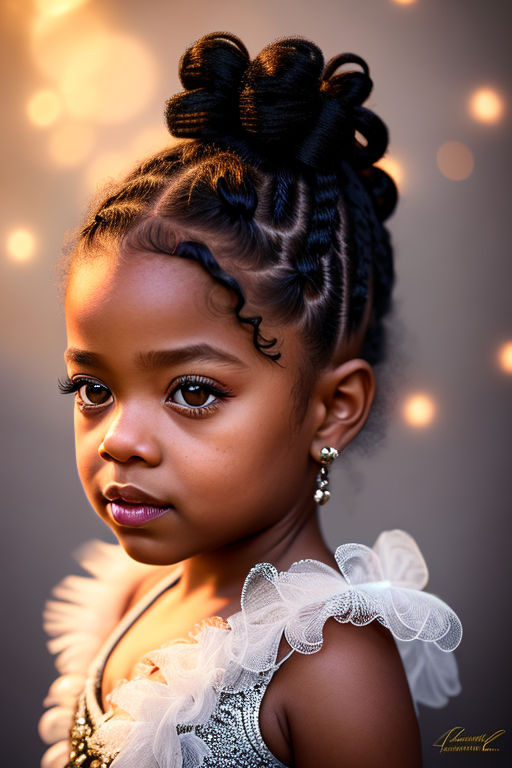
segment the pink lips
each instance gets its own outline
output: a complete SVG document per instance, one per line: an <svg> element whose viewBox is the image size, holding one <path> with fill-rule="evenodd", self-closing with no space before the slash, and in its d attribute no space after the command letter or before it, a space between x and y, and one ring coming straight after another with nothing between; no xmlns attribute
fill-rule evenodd
<svg viewBox="0 0 512 768"><path fill-rule="evenodd" d="M114 520L119 524L133 526L139 526L143 525L147 522L161 517L169 511L172 507L160 507L145 505L137 505L118 500L119 501L109 503L110 512Z"/></svg>
<svg viewBox="0 0 512 768"><path fill-rule="evenodd" d="M132 526L141 526L150 521L159 518L172 509L172 505L167 505L136 486L111 483L104 490L103 495L110 502L107 506L112 517L118 524Z"/></svg>

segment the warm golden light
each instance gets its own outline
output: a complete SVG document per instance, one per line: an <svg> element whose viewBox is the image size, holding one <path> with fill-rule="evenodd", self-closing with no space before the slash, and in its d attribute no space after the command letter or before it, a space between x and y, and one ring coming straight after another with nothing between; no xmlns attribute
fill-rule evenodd
<svg viewBox="0 0 512 768"><path fill-rule="evenodd" d="M94 131L90 126L74 122L70 122L62 125L55 129L49 140L48 150L50 158L59 166L71 168L79 165L84 162L93 147L94 141Z"/></svg>
<svg viewBox="0 0 512 768"><path fill-rule="evenodd" d="M81 42L68 60L60 82L60 87L66 107L70 114L79 119L87 118L102 123L119 123L132 118L143 110L153 95L156 83L156 67L152 54L137 39L116 33L106 35L102 33Z"/></svg>
<svg viewBox="0 0 512 768"><path fill-rule="evenodd" d="M94 119L98 111L100 99L98 80L98 66L108 57L108 35L102 31L77 44L73 55L69 57L66 69L59 84L67 111L74 117L80 119Z"/></svg>
<svg viewBox="0 0 512 768"><path fill-rule="evenodd" d="M512 340L502 345L498 352L498 357L499 365L503 371L507 373L512 374Z"/></svg>
<svg viewBox="0 0 512 768"><path fill-rule="evenodd" d="M36 0L36 8L39 13L51 16L59 16L69 12L85 4L89 0Z"/></svg>
<svg viewBox="0 0 512 768"><path fill-rule="evenodd" d="M409 397L404 404L403 413L405 421L410 425L414 427L424 427L431 423L434 417L435 409L434 402L428 395L422 394L417 394Z"/></svg>
<svg viewBox="0 0 512 768"><path fill-rule="evenodd" d="M17 229L10 234L7 240L7 251L11 260L20 263L30 261L33 256L35 248L35 238L27 229Z"/></svg>
<svg viewBox="0 0 512 768"><path fill-rule="evenodd" d="M383 170L390 175L399 189L402 185L404 176L403 167L395 158L389 156L385 156L378 161L375 165Z"/></svg>
<svg viewBox="0 0 512 768"><path fill-rule="evenodd" d="M486 123L495 123L500 121L504 112L504 102L500 95L494 90L490 88L480 88L473 93L470 99L469 105L470 113L475 120Z"/></svg>
<svg viewBox="0 0 512 768"><path fill-rule="evenodd" d="M32 123L40 127L46 127L52 125L58 118L61 113L62 107L58 94L54 91L49 89L44 89L36 93L29 101L27 107L28 116Z"/></svg>
<svg viewBox="0 0 512 768"><path fill-rule="evenodd" d="M470 176L474 168L474 159L472 154L468 147L460 142L452 141L447 141L437 150L437 164L442 174L449 179L457 181L466 179Z"/></svg>
<svg viewBox="0 0 512 768"><path fill-rule="evenodd" d="M398 5L411 5L415 3L417 1L415 0L393 0L391 1Z"/></svg>
<svg viewBox="0 0 512 768"><path fill-rule="evenodd" d="M74 13L61 15L56 17L43 15L34 19L31 34L31 50L33 58L40 71L57 84L61 79L68 66L77 55L83 55L84 50L100 37L107 35L106 27L99 16L98 9L92 11L88 6L78 8Z"/></svg>

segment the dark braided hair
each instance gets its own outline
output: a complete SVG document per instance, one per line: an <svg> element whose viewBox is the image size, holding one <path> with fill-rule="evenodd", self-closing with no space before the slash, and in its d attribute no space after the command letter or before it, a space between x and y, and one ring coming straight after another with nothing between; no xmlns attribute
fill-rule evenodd
<svg viewBox="0 0 512 768"><path fill-rule="evenodd" d="M366 61L353 54L341 54L325 64L319 47L304 38L285 38L268 45L252 60L240 39L227 33L211 33L194 43L181 58L179 72L184 91L167 100L165 115L171 134L181 141L144 161L100 199L73 243L70 266L107 240L126 250L151 250L197 261L215 280L236 294L235 312L240 322L251 328L256 349L272 360L279 360L278 340L265 338L260 331L262 317L245 314L246 298L272 321L295 323L304 340L311 370L326 364L336 351L361 325L372 284L372 306L361 355L374 365L383 358L384 343L383 316L389 311L394 277L392 250L383 221L393 211L398 193L388 174L372 165L384 154L388 141L387 129L379 117L362 105L373 87Z"/></svg>

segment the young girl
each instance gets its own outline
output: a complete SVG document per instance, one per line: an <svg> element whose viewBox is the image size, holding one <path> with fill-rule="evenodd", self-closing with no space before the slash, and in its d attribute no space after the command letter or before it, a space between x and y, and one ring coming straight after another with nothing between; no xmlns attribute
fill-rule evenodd
<svg viewBox="0 0 512 768"><path fill-rule="evenodd" d="M268 46L252 61L240 39L223 33L206 35L185 52L179 68L184 91L167 101L166 116L171 133L182 141L143 162L98 202L74 242L66 263L67 376L60 389L74 394L77 465L87 498L121 544L92 543L82 552L81 563L94 577L68 577L57 588L44 618L61 675L50 688L39 732L52 745L43 756L42 768L213 768L418 766L422 763L416 704L440 706L460 690L453 650L461 640L461 625L455 613L436 596L423 592L428 570L414 539L401 530L384 531L371 549L361 544L342 544L333 555L320 534L316 506L329 500L329 468L364 426L375 394L373 368L383 354L382 318L389 309L394 274L390 242L382 223L395 206L396 191L389 177L373 165L387 149L387 130L379 118L362 105L373 87L365 60L343 53L325 65L319 48L305 39L283 39Z"/></svg>

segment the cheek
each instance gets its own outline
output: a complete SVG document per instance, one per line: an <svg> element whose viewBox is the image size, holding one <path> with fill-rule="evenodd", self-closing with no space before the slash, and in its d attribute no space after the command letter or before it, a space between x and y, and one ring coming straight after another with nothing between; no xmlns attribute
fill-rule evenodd
<svg viewBox="0 0 512 768"><path fill-rule="evenodd" d="M304 478L307 470L308 448L302 435L293 434L287 414L268 408L264 419L259 412L244 413L233 410L228 419L216 423L215 428L199 435L178 453L171 449L175 462L179 462L178 476L186 489L199 501L205 499L212 505L237 505L241 508L251 507L255 504L266 506L282 503L287 504L299 490L296 479ZM169 464L174 460L169 456Z"/></svg>
<svg viewBox="0 0 512 768"><path fill-rule="evenodd" d="M75 445L76 461L78 473L83 485L87 489L86 485L92 479L94 474L97 470L100 459L98 453L98 440L94 430L87 430L84 428L80 414L75 414Z"/></svg>

